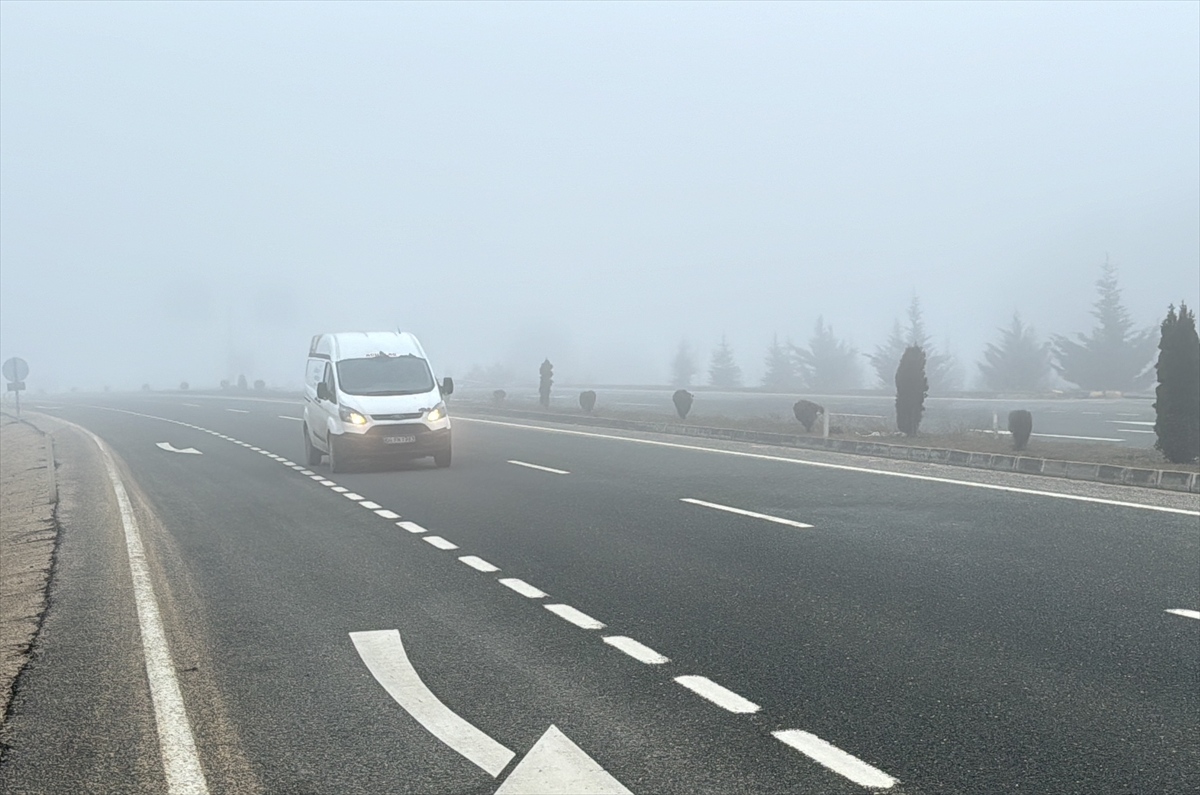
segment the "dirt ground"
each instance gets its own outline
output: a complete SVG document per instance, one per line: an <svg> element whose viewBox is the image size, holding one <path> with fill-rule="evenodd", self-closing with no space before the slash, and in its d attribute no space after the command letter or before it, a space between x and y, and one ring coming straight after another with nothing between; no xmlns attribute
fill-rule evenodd
<svg viewBox="0 0 1200 795"><path fill-rule="evenodd" d="M46 437L41 431L6 414L0 416L0 726L7 711L15 678L26 661L43 613L57 531L54 520Z"/></svg>

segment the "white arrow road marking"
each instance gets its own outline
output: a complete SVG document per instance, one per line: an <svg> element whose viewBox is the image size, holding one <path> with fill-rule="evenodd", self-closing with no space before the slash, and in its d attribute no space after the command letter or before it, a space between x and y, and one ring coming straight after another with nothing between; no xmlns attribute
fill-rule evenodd
<svg viewBox="0 0 1200 795"><path fill-rule="evenodd" d="M498 776L513 758L515 754L452 711L435 696L421 680L407 657L399 632L395 630L351 632L350 637L364 662L375 678L402 707L427 730L444 743L494 777Z"/></svg>
<svg viewBox="0 0 1200 795"><path fill-rule="evenodd" d="M1196 619L1200 619L1200 611L1185 609L1167 609L1165 612L1185 617Z"/></svg>
<svg viewBox="0 0 1200 795"><path fill-rule="evenodd" d="M800 730L785 730L772 732L776 738L828 768L864 787L875 789L888 789L896 783L896 779L811 733Z"/></svg>
<svg viewBox="0 0 1200 795"><path fill-rule="evenodd" d="M622 785L559 730L552 725L518 764L496 792L496 795L559 795L566 792L575 795L632 795L631 791Z"/></svg>
<svg viewBox="0 0 1200 795"><path fill-rule="evenodd" d="M160 442L155 445L161 449L166 451L178 453L202 455L202 453L194 448L190 447L182 449L175 448L168 442Z"/></svg>

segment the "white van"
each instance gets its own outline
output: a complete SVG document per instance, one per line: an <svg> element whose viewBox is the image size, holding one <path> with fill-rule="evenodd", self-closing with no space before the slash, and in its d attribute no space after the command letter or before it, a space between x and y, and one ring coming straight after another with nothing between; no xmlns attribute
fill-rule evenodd
<svg viewBox="0 0 1200 795"><path fill-rule="evenodd" d="M447 377L439 384L417 339L407 332L347 332L316 335L311 341L306 370L303 426L305 461L310 466L318 464L323 454L328 456L331 471L343 471L349 459L433 457L438 468L451 466L451 426L443 398L453 392L453 380Z"/></svg>

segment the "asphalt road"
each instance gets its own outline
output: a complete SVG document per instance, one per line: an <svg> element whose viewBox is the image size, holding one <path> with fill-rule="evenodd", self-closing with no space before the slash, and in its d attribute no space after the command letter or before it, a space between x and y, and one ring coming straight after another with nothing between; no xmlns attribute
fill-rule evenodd
<svg viewBox="0 0 1200 795"><path fill-rule="evenodd" d="M324 465L301 471L299 406L268 400L139 396L46 405L46 412L89 428L111 446L133 503L200 764L213 793L493 792L512 783L553 724L607 776L634 792L865 792L855 779L893 784L888 792L1200 793L1200 620L1167 610L1200 611L1200 506L1195 497L1003 476L1007 490L968 485L956 470L747 446L649 440L476 417L455 419L455 466L439 471L430 462L330 476ZM0 778L7 792L165 791L118 511L98 465L81 480L65 525L43 638L14 700ZM510 753L495 775L443 742L384 688L351 634L397 630L413 671L448 709ZM1072 500L1033 492L1041 490L1091 496Z"/></svg>
<svg viewBox="0 0 1200 795"><path fill-rule="evenodd" d="M1151 448L1155 441L1153 399L1142 397L1116 398L1068 398L1046 399L949 397L927 397L922 427L937 433L972 429L991 432L994 413L1001 430L1006 430L1008 413L1016 408L1030 411L1034 419L1034 435L1069 441ZM793 394L697 390L689 419L777 417L792 422L792 406L800 396ZM835 417L833 422L856 427L881 426L894 430L894 395L802 395L825 406ZM620 388L595 386L599 410L660 413L665 417L674 417L670 389ZM534 388L507 389L506 404L535 408L539 396ZM551 395L553 406L576 410L580 388L556 388ZM459 390L463 396L485 402L491 399L492 389L467 388Z"/></svg>

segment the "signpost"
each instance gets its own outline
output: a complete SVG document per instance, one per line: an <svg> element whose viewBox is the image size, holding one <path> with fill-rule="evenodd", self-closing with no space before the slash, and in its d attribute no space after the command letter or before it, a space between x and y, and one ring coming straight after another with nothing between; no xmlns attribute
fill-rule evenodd
<svg viewBox="0 0 1200 795"><path fill-rule="evenodd" d="M9 381L6 389L15 393L17 415L20 416L20 392L26 388L24 381L29 372L29 366L23 358L13 357L3 362L2 371L5 379Z"/></svg>

